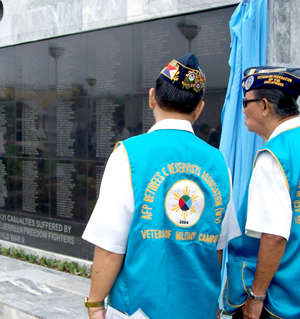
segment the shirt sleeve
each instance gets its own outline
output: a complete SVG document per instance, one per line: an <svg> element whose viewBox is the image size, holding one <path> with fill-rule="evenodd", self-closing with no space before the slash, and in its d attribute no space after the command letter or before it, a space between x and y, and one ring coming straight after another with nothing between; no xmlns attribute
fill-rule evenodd
<svg viewBox="0 0 300 319"><path fill-rule="evenodd" d="M122 145L121 145L114 150L107 163L102 180L99 196L93 212L83 234L82 238L97 246L109 251L120 254L125 254L127 245L129 231L134 210L134 198L130 175L130 169L127 154Z"/></svg>
<svg viewBox="0 0 300 319"><path fill-rule="evenodd" d="M251 237L260 238L262 233L277 235L289 239L293 214L291 200L284 174L280 166L277 162L273 155L268 152L263 152L258 157L257 162L254 168L250 184L249 191L246 230L246 234Z"/></svg>
<svg viewBox="0 0 300 319"><path fill-rule="evenodd" d="M228 204L222 224L220 236L217 246L217 250L221 250L225 248L228 244L229 241L236 237L242 236L241 235L241 231L238 222L232 197L232 195Z"/></svg>

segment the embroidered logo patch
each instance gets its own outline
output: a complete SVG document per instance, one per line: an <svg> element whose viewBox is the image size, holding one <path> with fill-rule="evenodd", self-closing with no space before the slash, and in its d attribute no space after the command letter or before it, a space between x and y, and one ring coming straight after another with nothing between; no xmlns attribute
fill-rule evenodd
<svg viewBox="0 0 300 319"><path fill-rule="evenodd" d="M166 66L161 72L163 74L167 77L174 82L179 80L179 66L176 60L173 60L168 64Z"/></svg>
<svg viewBox="0 0 300 319"><path fill-rule="evenodd" d="M190 180L180 180L173 185L168 192L165 199L165 208L167 215L171 221L175 224L180 227L191 227L197 223L201 215L205 205L205 199L202 191L198 185L194 182Z"/></svg>
<svg viewBox="0 0 300 319"><path fill-rule="evenodd" d="M250 89L253 84L254 80L254 77L251 75L246 81L245 85L245 89L248 90Z"/></svg>

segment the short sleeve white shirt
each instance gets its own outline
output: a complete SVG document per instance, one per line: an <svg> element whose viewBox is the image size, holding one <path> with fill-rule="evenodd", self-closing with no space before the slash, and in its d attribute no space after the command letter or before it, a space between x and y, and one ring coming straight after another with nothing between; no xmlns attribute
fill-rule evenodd
<svg viewBox="0 0 300 319"><path fill-rule="evenodd" d="M260 238L262 233L272 234L283 237L288 240L289 239L293 215L291 199L286 182L284 173L274 157L268 152L263 152L258 155L249 186L249 192L247 218L245 229L246 234L251 237ZM300 126L300 118L298 117L286 121L279 125L270 136L269 140L284 131Z"/></svg>
<svg viewBox="0 0 300 319"><path fill-rule="evenodd" d="M83 234L82 238L102 248L115 253L121 254L125 254L127 245L129 231L135 207L133 191L130 179L129 166L128 158L123 147L117 147L111 155L106 166L102 181L98 200L90 219ZM233 204L231 199L224 217L220 236L217 248L219 250L225 248L229 240L241 234ZM173 129L189 131L194 133L190 121L167 119L157 122L148 132L160 129Z"/></svg>

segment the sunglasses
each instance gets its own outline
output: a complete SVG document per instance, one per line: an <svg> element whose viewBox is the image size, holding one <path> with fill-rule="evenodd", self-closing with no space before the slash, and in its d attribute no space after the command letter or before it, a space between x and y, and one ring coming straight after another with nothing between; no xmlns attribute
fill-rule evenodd
<svg viewBox="0 0 300 319"><path fill-rule="evenodd" d="M251 102L257 102L263 100L261 99L252 99L246 100L248 99L243 98L242 102L243 104L243 108L246 108L248 103Z"/></svg>

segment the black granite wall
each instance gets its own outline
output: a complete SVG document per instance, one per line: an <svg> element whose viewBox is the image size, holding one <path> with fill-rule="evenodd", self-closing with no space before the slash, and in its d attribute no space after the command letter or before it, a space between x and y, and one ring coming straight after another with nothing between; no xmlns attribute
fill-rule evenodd
<svg viewBox="0 0 300 319"><path fill-rule="evenodd" d="M230 46L229 21L235 7L230 7L215 10L106 29L9 47L0 49L0 239L85 259L92 259L93 247L82 240L81 236L97 199L106 162L117 140L145 132L155 123L148 105L148 93L163 66L172 59L194 51L207 78L206 107L201 117L194 126L197 135L218 148L220 133L220 119L230 70L228 64Z"/></svg>

